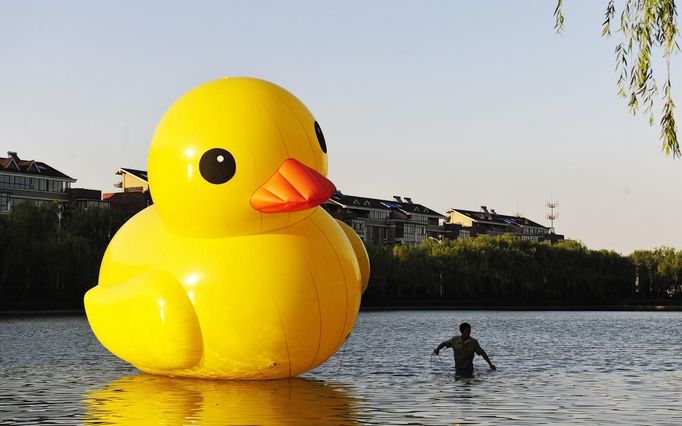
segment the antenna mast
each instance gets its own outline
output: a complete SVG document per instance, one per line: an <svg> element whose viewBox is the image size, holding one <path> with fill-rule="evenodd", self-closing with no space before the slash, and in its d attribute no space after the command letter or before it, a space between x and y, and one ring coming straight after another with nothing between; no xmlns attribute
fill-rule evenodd
<svg viewBox="0 0 682 426"><path fill-rule="evenodd" d="M555 210L559 204L558 202L553 200L553 197L551 197L551 201L547 201L545 204L549 211L546 215L546 219L549 219L551 224L549 229L550 234L555 234L554 221L559 218L559 214Z"/></svg>

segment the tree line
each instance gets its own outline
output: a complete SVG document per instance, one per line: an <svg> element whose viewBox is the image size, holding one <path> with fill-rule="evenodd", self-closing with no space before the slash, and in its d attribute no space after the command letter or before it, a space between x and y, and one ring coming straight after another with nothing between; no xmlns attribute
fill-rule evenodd
<svg viewBox="0 0 682 426"><path fill-rule="evenodd" d="M36 205L29 203L18 205L7 215L0 215L0 309L81 309L83 294L96 284L101 260L110 239L128 218L119 210L111 208L99 208L79 209L55 202L51 204Z"/></svg>
<svg viewBox="0 0 682 426"><path fill-rule="evenodd" d="M577 241L567 240L554 245L533 242L508 235L494 237L486 236L439 242L429 240L417 246L368 246L372 270L369 287L362 302L371 305L412 305L491 306L520 305L524 306L615 305L627 303L644 303L680 295L682 280L682 252L671 248L661 248L649 251L641 249L626 257L613 251L589 249Z"/></svg>
<svg viewBox="0 0 682 426"><path fill-rule="evenodd" d="M468 305L611 305L635 300L646 301L668 299L671 289L677 287L676 298L682 289L682 251L669 248L636 251L628 256L605 250L591 250L576 241L565 241L555 245L533 242L506 235L497 237L486 236L439 242L429 240L417 246L367 246L371 265L370 284L363 298L364 306L399 305ZM115 208L91 208L84 210L58 204L36 206L28 203L17 206L7 215L0 215L0 309L81 309L83 294L97 283L100 262L110 239L129 217Z"/></svg>

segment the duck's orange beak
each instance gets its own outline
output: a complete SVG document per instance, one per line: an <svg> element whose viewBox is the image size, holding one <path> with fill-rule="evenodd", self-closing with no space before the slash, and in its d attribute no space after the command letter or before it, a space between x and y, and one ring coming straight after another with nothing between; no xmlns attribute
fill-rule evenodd
<svg viewBox="0 0 682 426"><path fill-rule="evenodd" d="M313 169L292 158L288 158L279 168L276 173L254 192L250 199L251 206L256 210L266 213L294 212L309 209L320 205L330 198L336 190L334 184L325 177Z"/></svg>

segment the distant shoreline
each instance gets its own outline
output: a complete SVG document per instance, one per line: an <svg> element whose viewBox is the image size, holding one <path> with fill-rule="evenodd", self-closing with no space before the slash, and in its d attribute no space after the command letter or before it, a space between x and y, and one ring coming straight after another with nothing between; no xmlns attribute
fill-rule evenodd
<svg viewBox="0 0 682 426"><path fill-rule="evenodd" d="M77 309L38 309L34 310L0 310L0 317L7 316L66 316L85 315L85 311Z"/></svg>
<svg viewBox="0 0 682 426"><path fill-rule="evenodd" d="M682 305L598 305L592 306L586 305L564 306L539 306L531 305L503 306L499 305L483 306L479 305L475 306L439 306L435 305L427 306L369 306L361 307L360 312L408 311L607 311L638 312L643 311L654 312L658 311L663 312L682 312ZM85 311L81 309L45 309L27 310L18 309L14 310L0 310L0 317L23 316L78 316L85 315Z"/></svg>
<svg viewBox="0 0 682 426"><path fill-rule="evenodd" d="M682 311L682 305L639 305L635 306L611 305L598 305L592 306L588 305L574 306L543 306L529 305L507 306L461 306L372 306L362 307L361 311L369 312L376 311L634 311Z"/></svg>

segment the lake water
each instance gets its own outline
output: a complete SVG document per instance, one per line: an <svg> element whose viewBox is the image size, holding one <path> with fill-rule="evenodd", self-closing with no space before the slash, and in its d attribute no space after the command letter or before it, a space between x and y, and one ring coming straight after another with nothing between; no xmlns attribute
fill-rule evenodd
<svg viewBox="0 0 682 426"><path fill-rule="evenodd" d="M352 335L338 354L316 369L296 379L265 382L228 382L165 378L141 374L103 349L94 337L84 316L0 317L0 424L142 424L146 425L217 424L458 424L541 423L682 424L682 312L535 312L457 311L425 312L362 312ZM430 356L434 346L454 334L460 321L471 322L474 335L499 369L491 372L479 356L475 362L477 374L473 379L454 379L452 352L445 348L440 357Z"/></svg>

